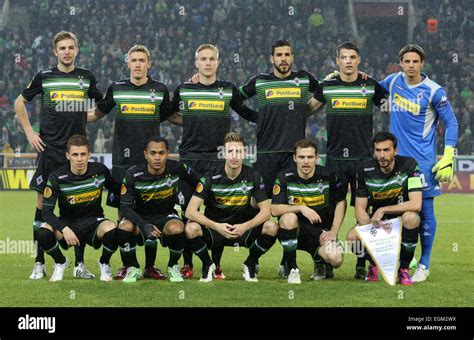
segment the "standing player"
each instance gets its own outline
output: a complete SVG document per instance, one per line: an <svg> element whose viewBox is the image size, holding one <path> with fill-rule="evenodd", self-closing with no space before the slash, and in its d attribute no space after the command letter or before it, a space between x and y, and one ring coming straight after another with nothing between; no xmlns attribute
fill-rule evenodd
<svg viewBox="0 0 474 340"><path fill-rule="evenodd" d="M293 164L293 147L297 141L305 138L307 111L310 94L319 91L319 82L309 73L303 70L292 71L294 56L291 44L286 40L278 40L272 45L270 59L274 70L270 73L260 73L249 80L246 85L240 87L240 92L245 99L257 96L258 108L257 131L257 159L255 167L263 177L268 197L271 197L272 187L279 172ZM286 258L282 258L279 274L284 275L283 267Z"/></svg>
<svg viewBox="0 0 474 340"><path fill-rule="evenodd" d="M190 241L192 250L203 262L201 282L207 282L212 281L215 265L209 256L207 248L220 249L226 246L233 246L237 245L249 248L249 255L243 264L243 274L246 281L257 282L257 264L259 259L275 242L278 231L277 225L270 220L270 206L265 191L263 180L256 170L242 164L245 157L244 144L244 139L236 133L231 132L226 135L224 141L225 165L211 169L200 181L186 211L186 216L190 221L186 227L186 236ZM199 212L202 204L206 205L204 213Z"/></svg>
<svg viewBox="0 0 474 340"><path fill-rule="evenodd" d="M266 187L268 197L271 197L272 187L279 171L292 165L293 148L296 142L305 137L306 121L308 108L307 104L310 98L310 92L315 93L318 89L319 83L312 75L305 71L292 71L294 57L291 44L286 40L278 40L272 46L270 60L273 65L273 73L261 73L250 79L246 85L240 87L240 92L245 99L257 96L258 105L257 128L257 160L255 167L262 176Z"/></svg>
<svg viewBox="0 0 474 340"><path fill-rule="evenodd" d="M425 53L421 47L412 43L402 48L399 54L400 62L403 72L390 75L379 84L390 94L390 130L398 139L398 151L400 155L414 157L419 164L423 186L423 199L421 217L420 237L422 252L418 267L412 278L414 282L425 281L429 275L430 257L436 229L436 220L434 212L434 197L441 195L438 181L444 182L450 180L453 175L453 161L458 133L458 124L444 88L421 73L425 58ZM436 163L436 126L440 117L446 127L444 156Z"/></svg>
<svg viewBox="0 0 474 340"><path fill-rule="evenodd" d="M400 265L398 275L399 283L403 285L412 285L413 283L408 272L409 264L413 257L418 239L418 227L421 221L418 213L421 209L422 201L422 186L419 169L415 159L397 155L397 139L393 134L386 132L378 132L373 139L374 152L375 158L362 164L358 173L355 210L356 217L359 225L364 225L372 223L375 227L379 227L383 224L383 220L390 219L400 216L403 227L400 257ZM367 252L364 257L370 261L369 271L365 281L378 281L378 269L370 256ZM353 227L348 233L347 239L351 245L359 241ZM367 213L370 206L371 212ZM352 249L355 253L359 251ZM365 255L359 253L358 256Z"/></svg>
<svg viewBox="0 0 474 340"><path fill-rule="evenodd" d="M57 58L58 64L54 67L38 72L28 86L15 101L15 111L29 142L38 153L37 164L37 169L30 183L30 188L38 192L33 230L34 240L38 241L38 229L43 221L42 217L43 193L49 176L52 171L62 166L69 164L65 156L67 139L75 134L86 134L86 120L88 105L87 98L97 101L102 100L102 94L97 88L96 79L90 71L76 66L75 60L79 51L77 37L71 32L61 31L54 36L53 43L53 53ZM33 131L26 109L25 104L30 101L39 93L42 97L42 107L40 115L40 130L39 134ZM45 273L44 254L42 250L38 248L34 267L30 279L42 279ZM89 273L82 263L83 254L79 250L76 254L76 267L73 275L79 277L91 277Z"/></svg>
<svg viewBox="0 0 474 340"><path fill-rule="evenodd" d="M339 67L339 72L336 77L323 81L315 93L314 98L310 103L310 110L314 112L322 105L326 103L327 126L328 136L326 156L326 168L333 173L338 175L342 180L344 189L347 193L349 185L351 190L351 206L355 205L356 176L359 164L372 158L371 143L373 132L373 116L374 104L380 106L384 96L384 92L380 85L372 78L363 79L358 72L358 66L361 60L359 49L354 43L344 42L337 47L336 56L336 62ZM364 258L358 258L356 266L355 278L364 279L367 273Z"/></svg>
<svg viewBox="0 0 474 340"><path fill-rule="evenodd" d="M180 124L180 118L177 114L170 117L170 102L168 89L164 84L149 77L147 72L151 66L151 58L148 49L141 45L135 45L128 52L128 67L130 71L130 78L116 81L108 88L105 98L97 107L93 115L89 115L89 122L99 119L113 110L115 117L115 124L112 159L112 175L117 182L121 182L127 169L134 165L143 164L143 146L150 136L160 136L160 123L167 119L176 124ZM164 275L153 265L156 257L156 242L149 241L145 245L146 264L145 277L156 279L164 279ZM109 192L107 205L119 208L120 202L120 192ZM121 268L116 278L122 280L126 273L126 268Z"/></svg>
<svg viewBox="0 0 474 340"><path fill-rule="evenodd" d="M178 181L186 181L192 186L197 184L199 178L185 165L176 161L168 160L169 152L168 142L160 137L152 137L145 143L144 154L147 163L131 167L127 170L122 184L120 208L123 218L119 225L119 241L124 267L127 268L124 282L135 282L141 275L135 253L137 238L141 245L151 242L155 243L155 249L157 239L161 239L162 245L168 246L170 253L168 268L170 282L183 282L177 263L183 251L185 240L184 225L174 209L178 197ZM145 273L153 267L156 258L147 259L147 267Z"/></svg>
<svg viewBox="0 0 474 340"><path fill-rule="evenodd" d="M53 171L48 180L44 190L44 208L42 213L44 221L38 232L38 242L40 247L54 259L55 265L50 281L59 281L63 279L64 272L68 265L68 261L61 252L59 244L66 250L70 245L76 247L86 243L97 249L102 245L103 249L99 262L100 274L100 281L112 281L111 269L109 264L111 256L117 249L116 226L112 221L105 219L101 205L103 189L114 190L117 185L113 180L107 167L100 163L88 162L90 158L89 143L86 137L82 135L73 135L68 139L66 156L70 164ZM58 200L59 212L59 218L53 213Z"/></svg>
<svg viewBox="0 0 474 340"><path fill-rule="evenodd" d="M230 119L231 109L247 120L256 122L256 112L245 106L237 88L230 82L217 79L217 71L220 62L218 48L211 44L203 44L198 47L195 53L195 65L198 71L199 83L185 82L179 85L175 90L172 105L174 111L182 113L183 128L182 142L179 149L180 161L189 166L201 176L207 171L213 167L222 165L224 161L218 155L225 136L230 130ZM184 266L182 272L184 277L192 277L192 254L189 250L184 252ZM192 196L193 188L184 186L183 188L185 203L181 205L184 212L186 210L186 206ZM219 265L216 271L216 277L221 279L225 278ZM220 262L221 251L216 251L216 263Z"/></svg>
<svg viewBox="0 0 474 340"><path fill-rule="evenodd" d="M294 159L295 165L279 173L273 188L273 196L271 209L273 216L279 217L279 238L284 250L289 269L288 283L301 284L300 274L296 261L296 249L306 250L311 256L316 264L312 279L317 280L333 277L333 268L339 267L343 261L343 250L337 239L338 234L345 215L345 194L340 181L323 167L316 165L318 156L316 144L308 139L303 139L294 145Z"/></svg>

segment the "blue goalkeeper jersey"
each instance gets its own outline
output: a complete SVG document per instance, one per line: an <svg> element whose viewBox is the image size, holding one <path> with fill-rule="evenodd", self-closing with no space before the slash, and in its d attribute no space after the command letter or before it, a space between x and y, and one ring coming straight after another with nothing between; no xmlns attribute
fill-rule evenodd
<svg viewBox="0 0 474 340"><path fill-rule="evenodd" d="M406 81L404 73L400 72L386 77L380 84L390 95L390 131L398 137L398 151L400 155L414 157L420 165L434 166L436 162L436 125L440 117L446 126L446 144L455 147L457 139L457 121L444 89L438 84L423 74L424 79L417 85L409 85Z"/></svg>
<svg viewBox="0 0 474 340"><path fill-rule="evenodd" d="M444 88L423 74L421 82L415 85L408 85L403 71L386 77L380 84L385 91L389 93L390 113L390 131L398 138L398 155L414 157L424 175L424 190L435 191L427 196L438 196L439 186L431 172L431 168L437 163L436 140L436 126L440 117L446 126L445 145L456 147L458 128L458 124Z"/></svg>

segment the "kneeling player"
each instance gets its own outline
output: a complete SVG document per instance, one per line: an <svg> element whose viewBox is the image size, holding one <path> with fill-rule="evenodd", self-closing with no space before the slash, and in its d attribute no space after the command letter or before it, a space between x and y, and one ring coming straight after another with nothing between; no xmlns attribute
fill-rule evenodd
<svg viewBox="0 0 474 340"><path fill-rule="evenodd" d="M87 137L80 135L73 135L68 139L66 156L70 164L54 171L50 176L44 191L43 218L45 222L41 226L38 236L39 246L55 260L55 266L50 281L59 281L63 279L64 272L68 265L68 261L64 256L59 248L59 243L65 250L70 246L79 246L83 243L87 243L97 249L103 246L102 256L99 260L100 274L100 281L111 281L112 277L109 262L112 255L117 249L116 226L112 221L105 219L101 205L103 187L114 191L116 186L106 166L100 163L88 162L90 157L89 147ZM59 219L54 213L57 199L60 213Z"/></svg>
<svg viewBox="0 0 474 340"><path fill-rule="evenodd" d="M343 248L336 239L344 218L346 205L342 182L324 168L316 165L318 156L316 144L304 138L296 143L294 149L294 161L296 165L279 173L273 189L273 196L271 209L273 215L279 217L279 239L286 254L285 273L288 277L288 283L301 283L300 274L296 261L296 253L297 249L308 251L313 258L315 267L312 279L317 280L333 277L333 268L339 267L343 261Z"/></svg>
<svg viewBox="0 0 474 340"><path fill-rule="evenodd" d="M169 278L171 282L183 282L177 263L183 251L185 239L184 232L184 225L174 208L177 202L178 188L178 180L184 180L195 186L198 180L197 176L186 165L168 159L169 151L168 142L162 137L152 137L146 142L144 152L146 163L132 167L126 172L122 186L121 193L120 207L123 218L119 225L119 243L122 254L123 264L128 270L123 282L135 282L141 275L135 251L137 242L141 245L146 243L156 250L150 255L151 251L147 253L146 265L144 276L155 279L165 279L164 275L154 266L158 238L163 246L169 247L170 255L168 265Z"/></svg>
<svg viewBox="0 0 474 340"><path fill-rule="evenodd" d="M245 280L251 282L257 282L258 260L275 243L278 227L274 222L270 221L270 204L266 195L263 180L259 174L251 168L242 164L245 157L244 140L239 134L230 132L226 135L224 142L225 164L209 171L199 182L186 211L186 216L190 221L186 226L186 236L190 241L191 249L203 262L201 282L207 282L212 281L215 268L218 263L214 264L209 256L208 247L212 250L221 249L225 246L244 246L249 248L249 255L243 265L243 275ZM206 206L204 214L199 211L203 202ZM258 208L253 203L253 198Z"/></svg>
<svg viewBox="0 0 474 340"><path fill-rule="evenodd" d="M402 240L400 256L400 264L398 276L400 285L413 285L408 270L409 265L413 257L418 239L418 227L421 221L418 213L421 209L422 203L422 184L417 163L414 158L397 155L397 138L389 132L379 132L373 137L373 142L375 159L365 162L357 175L357 184L355 211L357 221L360 226L372 223L375 227L379 227L383 220L401 216L402 227ZM378 270L373 260L361 245L353 228L347 233L347 239L353 246L353 252L360 257L365 256L371 264L365 281L378 281ZM371 214L367 213L369 205L371 209Z"/></svg>

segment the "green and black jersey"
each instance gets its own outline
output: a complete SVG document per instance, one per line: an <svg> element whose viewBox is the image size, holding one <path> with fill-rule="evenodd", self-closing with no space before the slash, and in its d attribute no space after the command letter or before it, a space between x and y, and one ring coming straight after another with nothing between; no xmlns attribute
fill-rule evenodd
<svg viewBox="0 0 474 340"><path fill-rule="evenodd" d="M144 219L152 219L158 216L175 213L174 206L179 203L178 196L178 181L185 181L193 187L198 183L198 177L191 168L182 163L167 159L166 168L161 175L151 175L148 171L148 167L147 163L134 166L127 170L121 188L120 211L124 217L130 220L135 224L141 227L147 223Z"/></svg>
<svg viewBox="0 0 474 340"><path fill-rule="evenodd" d="M107 167L103 163L89 162L86 173L82 175L76 175L71 172L70 165L63 167L52 172L43 193L43 215L44 221L56 229L60 231L66 226L62 220L77 220L87 218L104 218L104 213L101 205L102 199L102 194L104 187L110 191L116 190L118 184L114 182ZM54 210L57 200L59 208L59 218L54 214Z"/></svg>
<svg viewBox="0 0 474 340"><path fill-rule="evenodd" d="M327 128L328 137L326 154L328 158L343 160L370 159L372 156L371 140L373 135L373 118L374 104L379 107L384 97L383 90L377 82L371 78L364 81L360 74L356 81L349 83L342 81L340 76L332 79L323 81L318 89L314 94L314 98L319 101L326 104Z"/></svg>
<svg viewBox="0 0 474 340"><path fill-rule="evenodd" d="M214 83L209 85L200 84L202 83L195 84L191 82L183 82L175 89L172 105L174 112L181 112L183 119L183 130L182 141L179 150L181 160L185 160L208 159L212 160L216 159L219 146L223 145L224 137L230 130L230 114L232 109L248 121L256 122L256 112L248 108L244 103L236 87L231 83L227 81L218 80Z"/></svg>
<svg viewBox="0 0 474 340"><path fill-rule="evenodd" d="M224 166L214 168L205 174L200 180L193 195L204 200L206 206L204 215L210 219L220 223L243 223L252 218L258 210L252 207L251 202L253 196L257 204L267 200L264 183L262 178L258 172L247 166L243 165L241 173L233 180L229 179L225 171Z"/></svg>
<svg viewBox="0 0 474 340"><path fill-rule="evenodd" d="M299 140L305 138L306 124L306 120L308 109L307 104L310 98L310 92L313 93L319 88L319 83L310 73L302 70L296 72L292 71L288 77L281 79L277 77L272 73L261 73L249 80L247 84L240 87L240 92L245 99L257 96L258 106L257 133L257 145L258 153L287 152L293 152L294 144Z"/></svg>
<svg viewBox="0 0 474 340"><path fill-rule="evenodd" d="M334 218L334 214L337 203L345 199L345 192L340 179L321 166L316 166L314 175L308 179L301 178L298 174L296 165L279 173L274 185L273 190L272 204L304 205L312 209L318 213L321 218L323 224L330 227Z"/></svg>
<svg viewBox="0 0 474 340"><path fill-rule="evenodd" d="M42 94L42 106L40 116L40 137L46 145L46 149L51 148L65 152L67 141L72 135L77 134L86 135L87 111L95 106L95 102L102 100L103 94L98 90L96 79L89 70L77 67L69 73L62 72L56 67L41 71L35 75L33 79L28 86L21 94L27 101L31 101L38 94ZM89 103L88 99L94 101Z"/></svg>
<svg viewBox="0 0 474 340"><path fill-rule="evenodd" d="M143 150L146 140L152 136L160 136L160 122L167 120L171 114L169 93L167 87L162 83L154 80L149 77L147 81L144 85L137 86L127 79L114 82L108 89L104 100L98 105L98 109L102 112L107 114L113 110L115 117L115 126L113 146L112 162L114 167L127 168L133 165L139 164L144 161Z"/></svg>
<svg viewBox="0 0 474 340"><path fill-rule="evenodd" d="M390 173L386 174L382 172L378 163L375 159L363 163L357 175L357 183L356 197L367 197L372 208L372 213L376 211L378 208L388 206L400 204L409 200L408 193L416 191L422 191L422 184L419 169L416 160L410 157L396 155L395 158L395 164L394 168Z"/></svg>

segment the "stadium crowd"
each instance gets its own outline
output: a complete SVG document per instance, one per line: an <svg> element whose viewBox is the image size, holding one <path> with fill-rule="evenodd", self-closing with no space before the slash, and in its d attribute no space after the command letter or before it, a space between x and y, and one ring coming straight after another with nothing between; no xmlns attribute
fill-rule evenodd
<svg viewBox="0 0 474 340"><path fill-rule="evenodd" d="M129 73L124 59L129 48L137 43L147 46L152 54L151 77L164 82L172 93L175 87L194 73L194 51L199 44L209 42L219 46L221 63L217 77L242 85L256 73L268 71L272 68L268 59L271 43L280 38L288 39L294 44L295 69L305 69L320 79L335 69L335 47L343 41L352 40L350 24L347 18L347 5L343 2L287 0L272 1L256 0L204 0L183 6L169 0L128 2L123 0L111 1L92 0L79 2L54 0L36 0L25 5L31 22L14 30L7 27L0 28L0 151L20 149L22 153L32 151L15 116L13 105L15 99L38 70L56 65L56 59L51 52L51 42L54 34L63 29L74 32L79 38L80 52L77 61L78 65L90 69L96 77L103 93L113 80L127 78ZM474 33L474 13L471 6L461 6L452 0L416 0L415 4L418 23L414 31L413 41L424 47L428 56L423 72L445 87L459 123L458 154L472 154L474 121L470 116L474 109L474 98L470 84L474 83L474 76L470 71L474 65L474 52L470 44ZM390 73L399 71L398 51L403 45L386 33L389 27L380 28L365 21L359 27L363 41L361 70L380 80ZM113 116L87 126L94 152L112 152ZM307 136L317 141L319 149L324 153L327 137L324 113L319 113L308 119ZM255 144L255 126L233 114L232 129L245 137L251 144ZM165 122L162 126L162 135L169 140L171 152L177 152L181 136L180 128ZM36 99L27 105L33 127L39 128L40 100ZM388 115L375 114L374 131L388 128ZM439 33L428 33L427 22L428 18L439 18ZM444 131L441 124L438 129L438 153L442 153Z"/></svg>

